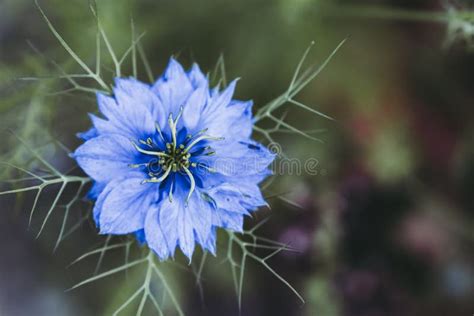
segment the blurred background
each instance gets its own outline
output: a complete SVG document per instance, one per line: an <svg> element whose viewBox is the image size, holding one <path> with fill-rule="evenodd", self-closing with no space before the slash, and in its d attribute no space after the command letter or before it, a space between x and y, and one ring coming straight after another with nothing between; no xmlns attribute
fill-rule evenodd
<svg viewBox="0 0 474 316"><path fill-rule="evenodd" d="M172 54L188 67L194 60L211 72L222 53L228 78L240 77L237 98L255 100L255 110L286 90L305 49L315 40L306 65L320 64L343 39L348 39L322 73L295 98L332 117L335 122L289 106L287 121L301 129L325 129L317 135L324 144L290 133L274 135L289 158L318 160L318 175L280 175L268 189L271 210L263 210L245 224L249 228L268 215L270 219L259 231L259 235L290 244L299 251L278 254L268 262L307 300L304 306L272 273L250 262L246 270L241 315L377 316L382 315L472 315L474 311L474 57L469 46L474 27L468 22L455 33L449 33L451 22L431 13L447 14L446 1L426 0L331 1L315 0L199 0L98 0L99 16L115 50L123 53L130 44L130 16L134 19L137 32L147 31L142 43L155 77L161 73ZM92 273L97 261L91 260L66 269L71 261L104 240L97 236L89 219L52 254L62 219L60 208L39 239L35 239L40 221L28 228L28 217L34 195L24 194L15 196L0 196L0 315L109 315L119 304L134 276L117 275L69 293L63 291ZM80 71L52 35L32 0L0 0L0 122L2 130L12 129L36 148L41 148L46 159L65 171L75 164L58 148L45 141L54 138L72 150L81 143L74 135L89 128L87 113L95 111L94 96L84 93L54 95L50 92L64 90L68 82L56 80L18 81L19 77L60 75L48 59L53 59L72 74ZM171 268L169 273L187 315L240 315L228 265L218 257L206 264L201 293L191 272ZM95 22L87 0L42 0L42 8L75 52L93 67L95 59ZM1 160L28 165L25 151L11 135L2 131L0 146ZM2 190L11 184L11 173L1 169ZM70 224L80 219L86 205L77 205ZM472 1L456 3L469 10ZM131 75L131 65L124 63L125 74ZM119 253L108 258L112 263L123 255ZM148 80L141 66L138 78ZM374 5L385 10L366 10ZM260 134L254 137L265 142Z"/></svg>

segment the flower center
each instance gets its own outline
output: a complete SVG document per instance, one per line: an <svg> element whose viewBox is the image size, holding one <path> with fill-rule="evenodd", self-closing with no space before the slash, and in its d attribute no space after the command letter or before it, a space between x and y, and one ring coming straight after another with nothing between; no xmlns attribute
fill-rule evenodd
<svg viewBox="0 0 474 316"><path fill-rule="evenodd" d="M132 143L136 150L143 154L156 157L146 164L131 164L130 167L137 168L143 166L147 167L150 178L143 181L142 183L160 183L167 179L171 172L179 172L184 173L188 177L190 184L190 191L187 200L188 201L192 194L195 188L195 182L193 174L190 170L191 167L195 168L199 166L213 173L214 170L202 164L198 164L189 160L194 155L191 152L198 143L207 140L222 140L223 138L214 137L206 135L207 129L202 130L194 135L188 135L182 143L178 145L177 134L177 125L183 111L182 107L178 115L174 120L171 113L169 117L168 122L171 132L171 141L166 141L161 130L160 126L156 123L156 129L161 139L166 145L166 149L162 150L156 147L151 138L145 140L139 140L139 143L148 147L148 149L144 149L132 141ZM210 145L197 150L194 154L198 154L211 155L216 153L210 150Z"/></svg>
<svg viewBox="0 0 474 316"><path fill-rule="evenodd" d="M182 144L177 148L170 143L166 143L167 150L166 152L167 156L160 157L159 163L164 170L170 169L174 172L180 171L182 169L190 167L191 163L189 160L192 154L184 152L185 147L186 146Z"/></svg>

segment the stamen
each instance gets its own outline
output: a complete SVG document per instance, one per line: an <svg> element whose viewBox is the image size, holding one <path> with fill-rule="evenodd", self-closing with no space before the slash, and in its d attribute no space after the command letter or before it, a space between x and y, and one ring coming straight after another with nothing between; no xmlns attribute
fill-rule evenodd
<svg viewBox="0 0 474 316"><path fill-rule="evenodd" d="M152 143L153 145L153 142L151 138L147 138L147 140L146 141L140 140L138 141L142 144L147 146L151 148L153 148Z"/></svg>
<svg viewBox="0 0 474 316"><path fill-rule="evenodd" d="M171 168L166 169L164 168L165 169L165 173L159 178L153 177L151 179L147 179L142 181L142 184L147 183L158 183L163 181L167 178L171 171Z"/></svg>
<svg viewBox="0 0 474 316"><path fill-rule="evenodd" d="M162 157L171 157L171 156L163 152L153 151L143 150L145 149L140 148L137 144L132 141L133 146L137 149L136 150L144 154L157 156Z"/></svg>
<svg viewBox="0 0 474 316"><path fill-rule="evenodd" d="M147 166L150 164L148 163L142 163L140 164L129 164L128 166L131 168L138 168L143 166Z"/></svg>
<svg viewBox="0 0 474 316"><path fill-rule="evenodd" d="M204 135L199 137L192 142L187 147L183 152L183 153L187 153L190 149L198 143L203 140L215 140L219 141L220 140L224 140L224 138L222 137L215 137Z"/></svg>
<svg viewBox="0 0 474 316"><path fill-rule="evenodd" d="M193 136L196 136L201 135L205 133L210 129L208 128L206 128L200 131Z"/></svg>
<svg viewBox="0 0 474 316"><path fill-rule="evenodd" d="M217 170L213 168L208 166L201 163L192 163L193 168L194 167L198 167L203 168L212 173L216 173L217 171Z"/></svg>
<svg viewBox="0 0 474 316"><path fill-rule="evenodd" d="M195 189L195 181L193 176L191 172L185 167L183 167L183 169L189 178L190 180L190 186L191 184L190 190L187 197L186 201L186 205L187 205Z"/></svg>
<svg viewBox="0 0 474 316"><path fill-rule="evenodd" d="M168 123L170 127L172 135L172 143L173 149L176 149L177 141L177 132L176 127L177 129L177 124L179 120L182 115L184 109L181 105L180 110L175 120L173 120L173 117L171 112L168 119Z"/></svg>
<svg viewBox="0 0 474 316"><path fill-rule="evenodd" d="M182 106L180 106L180 110L177 117L176 116L175 122L175 126L177 126L177 123L182 115L184 110L184 107Z"/></svg>
<svg viewBox="0 0 474 316"><path fill-rule="evenodd" d="M177 140L176 137L176 127L173 120L172 115L173 114L170 114L168 119L168 123L170 127L172 136L172 143L173 149L176 149L176 144ZM168 148L168 145L167 146Z"/></svg>
<svg viewBox="0 0 474 316"><path fill-rule="evenodd" d="M162 142L166 142L163 136L160 125L159 126L158 122L155 122L155 127L160 136L160 138L164 141Z"/></svg>
<svg viewBox="0 0 474 316"><path fill-rule="evenodd" d="M169 202L172 203L173 199L173 194L174 182L171 182L169 194L168 199L169 197Z"/></svg>

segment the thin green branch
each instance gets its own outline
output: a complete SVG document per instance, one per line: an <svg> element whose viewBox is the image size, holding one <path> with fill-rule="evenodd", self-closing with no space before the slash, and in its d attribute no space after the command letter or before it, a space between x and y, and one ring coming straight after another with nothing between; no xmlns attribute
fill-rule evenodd
<svg viewBox="0 0 474 316"><path fill-rule="evenodd" d="M74 51L67 43L62 37L53 25L39 4L37 0L34 1L38 9L50 30L59 42L61 45L85 72L97 81L98 84L105 90L109 91L109 88L98 74L93 72L87 65Z"/></svg>
<svg viewBox="0 0 474 316"><path fill-rule="evenodd" d="M269 142L274 142L272 135L273 133L290 132L297 134L314 141L321 142L321 140L313 136L309 133L294 126L285 121L286 113L280 118L276 117L274 113L284 105L288 103L311 113L318 115L327 119L334 120L333 118L294 99L295 96L313 80L317 77L332 59L345 42L344 39L318 67L311 67L302 72L303 65L310 51L314 44L314 42L306 49L297 65L288 88L285 92L259 109L254 117L254 130L264 136ZM275 123L274 127L264 129L256 125L265 119L269 119Z"/></svg>
<svg viewBox="0 0 474 316"><path fill-rule="evenodd" d="M131 268L136 266L147 261L147 259L146 258L142 258L116 268L107 271L100 274L87 279L75 285L66 291L70 291L78 288L85 285L106 277L117 273Z"/></svg>
<svg viewBox="0 0 474 316"><path fill-rule="evenodd" d="M154 76L149 62L147 58L144 50L141 44L139 42L137 47L139 55L145 69L149 82L154 82Z"/></svg>
<svg viewBox="0 0 474 316"><path fill-rule="evenodd" d="M272 268L268 265L267 261L281 251L295 251L286 245L256 236L254 232L267 221L262 221L252 229L245 231L241 236L231 231L227 231L229 237L227 253L227 257L225 261L229 262L234 282L234 286L237 296L239 309L241 309L242 303L242 298L245 270L247 263L247 259L249 258L261 265L269 271L275 276L295 294L302 303L304 303L304 299L294 287ZM263 258L259 257L250 250L252 249L273 250L270 254ZM234 246L241 256L239 265L236 261L234 251ZM243 240L245 236L251 238L253 242L250 243ZM265 242L268 244L262 244L258 242Z"/></svg>

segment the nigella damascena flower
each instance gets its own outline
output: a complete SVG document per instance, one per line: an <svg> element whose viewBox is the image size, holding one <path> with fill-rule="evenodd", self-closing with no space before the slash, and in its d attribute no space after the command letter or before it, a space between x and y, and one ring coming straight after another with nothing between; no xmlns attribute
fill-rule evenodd
<svg viewBox="0 0 474 316"><path fill-rule="evenodd" d="M208 79L195 64L188 73L172 58L164 74L151 86L133 79L116 79L113 96L98 94L98 106L103 118L94 115L90 115L94 127L80 136L86 141L73 154L79 165L95 182L90 194L96 200L94 208L94 219L102 234L125 234L134 233L141 242L146 242L162 260L173 256L177 245L190 260L196 243L215 254L216 229L220 227L234 231L242 231L244 216L266 204L263 198L258 184L271 173L268 168L275 156L261 145L250 139L253 126L251 108L252 102L232 100L236 81L220 92L218 88L210 89Z"/></svg>

